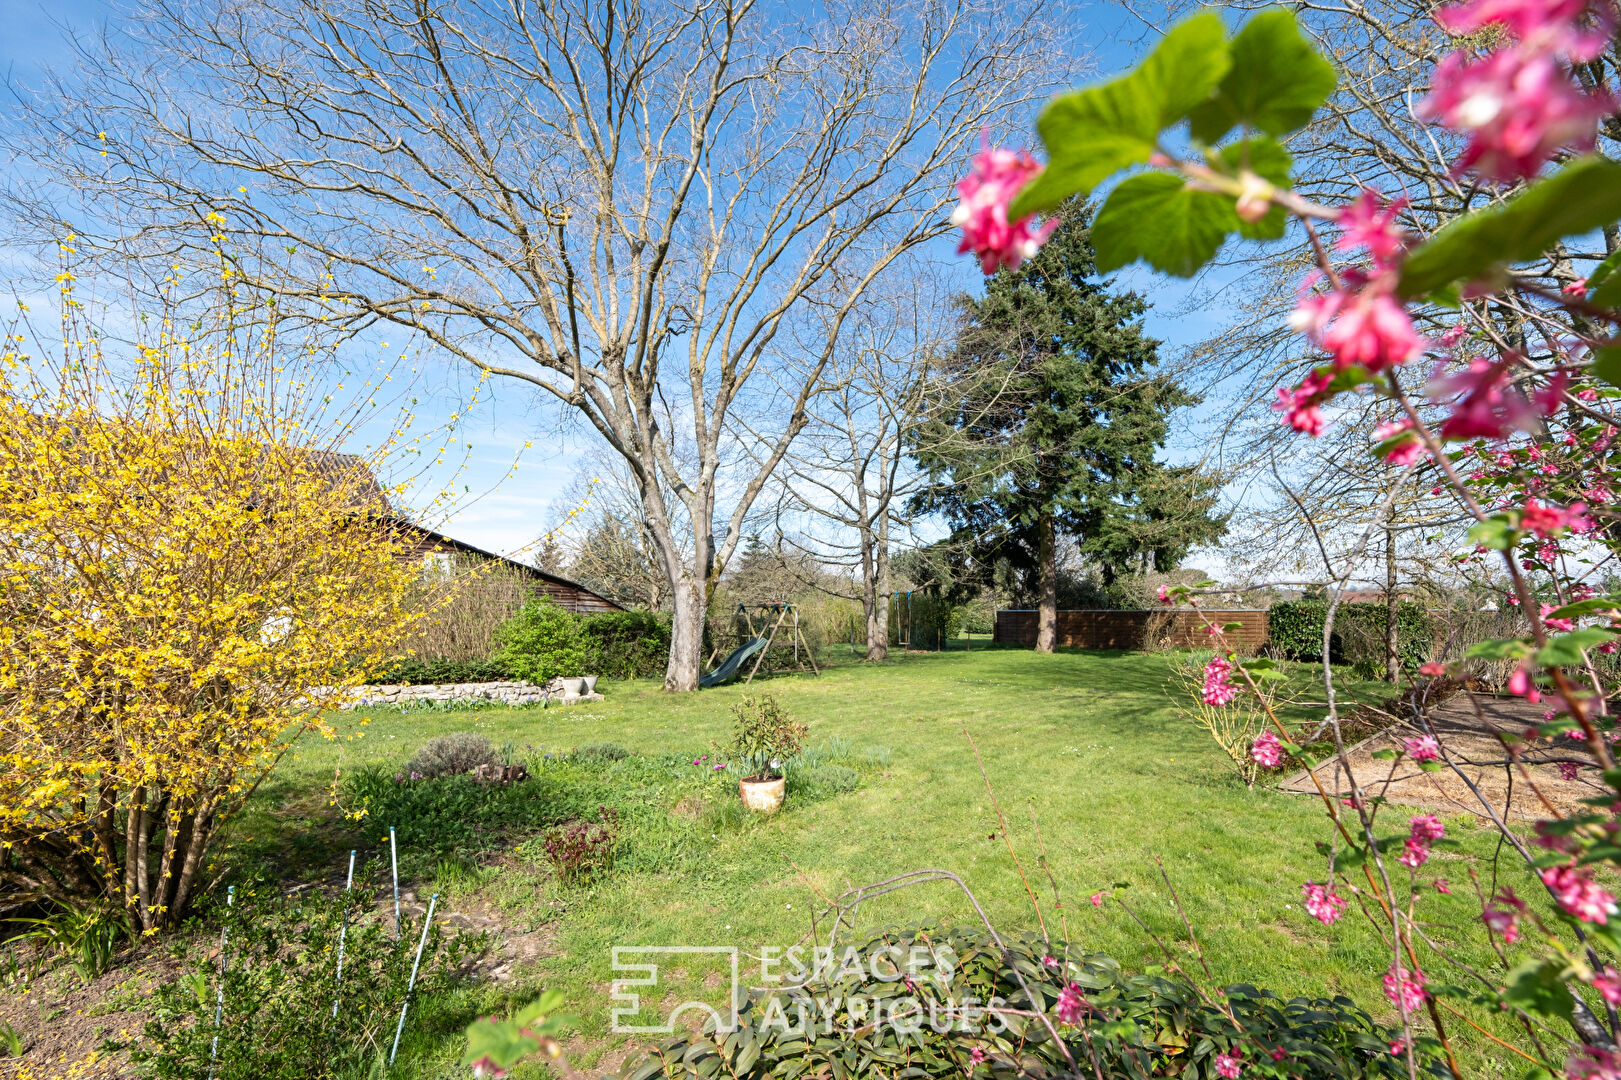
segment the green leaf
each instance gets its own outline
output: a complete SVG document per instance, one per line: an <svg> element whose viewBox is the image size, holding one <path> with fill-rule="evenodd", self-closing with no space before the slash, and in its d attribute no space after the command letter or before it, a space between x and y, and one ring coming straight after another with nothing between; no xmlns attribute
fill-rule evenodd
<svg viewBox="0 0 1621 1080"><path fill-rule="evenodd" d="M1564 605L1548 613L1544 618L1572 618L1596 612L1621 609L1621 601L1609 598L1594 598Z"/></svg>
<svg viewBox="0 0 1621 1080"><path fill-rule="evenodd" d="M1165 173L1145 173L1124 179L1111 193L1091 225L1098 271L1106 273L1141 259L1159 271L1178 277L1191 277L1215 255L1230 232L1236 231L1240 224L1232 198L1189 189L1181 176Z"/></svg>
<svg viewBox="0 0 1621 1080"><path fill-rule="evenodd" d="M1192 135L1203 143L1213 144L1239 123L1271 135L1284 135L1303 127L1337 84L1335 69L1300 33L1294 14L1288 9L1278 7L1261 10L1230 41L1231 66L1212 98L1192 111Z"/></svg>
<svg viewBox="0 0 1621 1080"><path fill-rule="evenodd" d="M1397 750L1386 748L1374 752L1371 757L1377 760L1395 760L1398 756Z"/></svg>
<svg viewBox="0 0 1621 1080"><path fill-rule="evenodd" d="M1551 959L1540 961L1533 959L1521 963L1508 974L1503 999L1524 1011L1538 1015L1561 1018L1568 1022L1572 1018L1574 1001L1563 977L1565 973L1564 965Z"/></svg>
<svg viewBox="0 0 1621 1080"><path fill-rule="evenodd" d="M1617 636L1614 632L1602 627L1587 627L1553 637L1537 654L1537 661L1546 666L1564 666L1579 665L1583 663L1583 650L1613 639Z"/></svg>
<svg viewBox="0 0 1621 1080"><path fill-rule="evenodd" d="M1621 346L1611 346L1597 349L1590 367L1593 374L1614 386L1621 386Z"/></svg>
<svg viewBox="0 0 1621 1080"><path fill-rule="evenodd" d="M1238 141L1222 148L1216 157L1226 172L1235 175L1246 168L1268 181L1280 187L1291 187L1292 158L1284 147L1271 137L1262 136ZM1274 205L1268 211L1267 215L1258 222L1247 222L1240 220L1239 233L1247 239L1262 240L1280 239L1284 234L1288 216L1283 207Z"/></svg>
<svg viewBox="0 0 1621 1080"><path fill-rule="evenodd" d="M1465 655L1471 658L1492 660L1519 659L1529 654L1530 646L1521 639L1489 639L1472 645Z"/></svg>
<svg viewBox="0 0 1621 1080"><path fill-rule="evenodd" d="M1409 255L1403 264L1399 292L1405 298L1422 296L1445 286L1487 277L1500 266L1537 258L1561 238L1586 233L1621 219L1621 165L1595 157L1578 158L1557 173L1535 183L1503 205L1489 207L1455 219Z"/></svg>
<svg viewBox="0 0 1621 1080"><path fill-rule="evenodd" d="M1597 265L1587 276L1587 297L1590 303L1600 306L1612 307L1621 305L1621 276L1615 273L1621 266L1621 249L1618 249Z"/></svg>
<svg viewBox="0 0 1621 1080"><path fill-rule="evenodd" d="M1506 550L1512 546L1515 531L1507 517L1499 515L1478 523L1469 530L1467 537L1476 544L1494 550Z"/></svg>
<svg viewBox="0 0 1621 1080"><path fill-rule="evenodd" d="M1073 194L1086 194L1118 170L1148 161L1161 131L1183 119L1220 81L1230 67L1224 26L1218 15L1204 11L1175 26L1136 70L1109 83L1060 95L1044 108L1036 124L1048 156L1048 166L1021 192L1008 211L1012 220L1055 207Z"/></svg>

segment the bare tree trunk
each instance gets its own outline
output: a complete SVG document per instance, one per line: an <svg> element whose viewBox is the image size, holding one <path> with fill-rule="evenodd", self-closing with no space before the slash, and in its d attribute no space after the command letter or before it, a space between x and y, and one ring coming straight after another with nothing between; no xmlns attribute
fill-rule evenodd
<svg viewBox="0 0 1621 1080"><path fill-rule="evenodd" d="M1050 511L1044 511L1038 523L1039 539L1039 568L1041 593L1039 605L1036 651L1050 653L1055 651L1056 642L1057 582L1055 521Z"/></svg>
<svg viewBox="0 0 1621 1080"><path fill-rule="evenodd" d="M890 578L888 550L888 523L887 516L880 518L871 556L872 575L864 600L867 606L867 660L874 662L887 660L888 651Z"/></svg>
<svg viewBox="0 0 1621 1080"><path fill-rule="evenodd" d="M1385 598L1386 604L1385 650L1386 654L1386 682L1395 684L1399 677L1398 602L1396 561L1395 552L1395 531L1387 525L1385 558L1386 566Z"/></svg>

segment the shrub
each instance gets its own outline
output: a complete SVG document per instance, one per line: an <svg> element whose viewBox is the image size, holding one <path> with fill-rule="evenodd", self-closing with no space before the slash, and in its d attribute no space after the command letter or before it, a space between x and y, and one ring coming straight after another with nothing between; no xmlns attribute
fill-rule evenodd
<svg viewBox="0 0 1621 1080"><path fill-rule="evenodd" d="M348 894L307 893L290 899L256 886L239 889L234 906L215 908L229 932L218 1054L213 1054L215 996L220 984L218 957L205 948L180 956L189 970L155 989L143 1038L132 1050L131 1062L141 1075L159 1080L310 1080L363 1073L391 1043L421 930L406 916L396 942L391 909L386 917L371 916L379 899L373 888L360 883ZM455 969L479 948L479 939L462 933L447 939L442 922L430 928L413 997L422 998L443 991L455 982ZM342 989L336 994L336 938L347 909ZM356 881L376 880L383 868L374 863Z"/></svg>
<svg viewBox="0 0 1621 1080"><path fill-rule="evenodd" d="M1342 603L1336 611L1334 636L1331 641L1331 661L1383 670L1386 605L1378 602ZM1327 603L1315 600L1276 602L1269 611L1268 643L1273 652L1288 658L1306 661L1321 661L1321 646ZM1420 603L1405 601L1398 603L1398 654L1404 667L1415 668L1426 661L1433 648L1433 628L1429 614Z"/></svg>
<svg viewBox="0 0 1621 1080"><path fill-rule="evenodd" d="M407 658L394 661L371 678L372 684L448 684L508 681L514 677L503 663L493 659L469 661L435 658Z"/></svg>
<svg viewBox="0 0 1621 1080"><path fill-rule="evenodd" d="M598 806L598 821L573 821L548 832L543 841L543 851L561 882L572 884L586 880L610 869L614 860L620 832L616 811L604 806Z"/></svg>
<svg viewBox="0 0 1621 1080"><path fill-rule="evenodd" d="M613 679L624 679L662 675L667 665L670 641L670 625L668 617L649 611L602 612L579 618L586 651L583 670L577 674L594 674Z"/></svg>
<svg viewBox="0 0 1621 1080"><path fill-rule="evenodd" d="M577 748L574 753L575 759L584 762L612 762L622 760L629 756L629 751L622 747L611 743L589 744Z"/></svg>
<svg viewBox="0 0 1621 1080"><path fill-rule="evenodd" d="M500 756L491 742L484 736L466 732L458 732L431 738L418 749L405 767L405 774L412 779L429 779L472 772L479 766L500 764Z"/></svg>
<svg viewBox="0 0 1621 1080"><path fill-rule="evenodd" d="M555 678L585 675L589 651L580 620L548 597L538 597L526 603L514 616L499 627L495 635L500 648L492 659L515 677L540 684Z"/></svg>
<svg viewBox="0 0 1621 1080"><path fill-rule="evenodd" d="M739 763L748 767L750 777L767 777L779 774L783 763L800 753L808 730L805 725L792 720L777 699L771 693L758 696L745 696L733 705L734 733L730 750Z"/></svg>
<svg viewBox="0 0 1621 1080"><path fill-rule="evenodd" d="M1406 1059L1388 1052L1400 1029L1384 1029L1346 997L1288 1000L1244 984L1227 987L1222 1000L1233 1015L1203 1001L1194 986L1180 978L1127 974L1107 955L1069 953L1067 969L1046 967L1043 956L1066 956L1060 944L1004 936L1005 954L984 930L933 929L886 933L853 946L864 963L847 963L839 949L831 972L813 975L804 992L772 989L743 1003L735 1033L717 1032L712 1017L700 1035L680 1035L627 1062L620 1075L628 1079L728 1076L748 1080L771 1077L888 1075L961 1080L974 1049L985 1055L985 1076L1215 1077L1215 1056L1237 1047L1246 1063L1269 1063L1272 1052L1282 1050L1288 1076L1305 1080L1408 1076ZM984 1016L977 1021L943 1011L948 1000L961 1004L972 996L980 1007L1000 997L1008 1009L1046 1014L1078 1068L1073 1068L1039 1017L999 1013L1006 1030ZM889 974L895 945L905 957L913 946L942 957L950 980L936 979L937 968L921 966L904 992ZM1064 1025L1056 1016L1059 997L1071 980L1085 995L1078 1026ZM903 1033L889 1018L896 1009L917 1021L916 1033ZM1433 1060L1434 1039L1418 1040L1419 1062ZM850 1008L851 1001L882 1008L884 1019Z"/></svg>
<svg viewBox="0 0 1621 1080"><path fill-rule="evenodd" d="M479 784L470 775L454 775L414 781L376 766L364 767L344 779L343 797L351 806L351 814L362 815L361 828L371 832L374 824L397 827L401 859L425 859L430 870L437 857L480 850L502 841L505 830L542 828L581 816L598 800L542 770L532 768L525 782L509 784Z"/></svg>

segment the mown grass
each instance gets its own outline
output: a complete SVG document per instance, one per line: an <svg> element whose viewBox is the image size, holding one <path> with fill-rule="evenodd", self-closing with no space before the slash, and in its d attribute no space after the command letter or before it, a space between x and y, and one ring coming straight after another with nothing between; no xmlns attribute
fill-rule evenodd
<svg viewBox="0 0 1621 1080"><path fill-rule="evenodd" d="M1189 937L1160 876L1160 862L1180 896L1216 982L1250 982L1286 995L1346 993L1379 1017L1391 1013L1378 988L1390 953L1358 913L1327 929L1300 910L1300 883L1325 871L1313 842L1329 838L1320 802L1261 788L1247 791L1201 731L1177 717L1168 695L1166 656L989 650L903 656L881 666L837 665L820 676L781 677L689 695L666 695L652 682L603 684L607 702L567 709L371 713L362 738L302 744L260 792L233 834L227 861L273 860L293 876L327 871L343 848L377 846L391 823L399 826L410 873L426 886L435 876L452 900L474 894L500 908L517 929L543 928L552 946L514 988L470 1005L486 1010L545 985L562 988L577 1016L587 1063L625 1040L608 1034L610 951L616 945L736 945L757 956L761 945L789 946L809 931L825 897L908 870L938 866L961 874L999 928L1036 927L1032 902L997 830L997 816L968 737L976 744L1049 931L1140 970L1165 963L1160 947L1118 904L1089 904L1090 894L1115 889L1160 941L1196 972ZM615 871L587 885L564 888L553 880L532 843L543 823L576 811L540 807L532 827L472 833L451 857L412 850L409 821L338 825L326 794L332 779L371 766L392 771L432 734L476 730L540 765L525 798L618 806L626 830ZM775 694L862 778L858 790L790 800L785 812L769 819L746 818L735 805L735 779L692 762L728 737L734 700L763 690ZM1421 878L1451 875L1455 896L1425 895L1434 937L1460 943L1469 961L1493 971L1459 854L1440 850ZM863 926L974 918L964 895L931 884L868 903L859 912ZM715 994L701 985L714 966L681 961L661 974L662 1003ZM1478 1075L1506 1075L1509 1066L1485 1039L1454 1033ZM456 1048L449 1021L441 1046L422 1046L413 1066L418 1075L449 1075ZM1496 838L1467 816L1452 816L1447 829L1471 855L1490 855ZM606 741L632 751L623 762L583 762L544 755ZM1365 699L1384 696L1380 683L1351 687ZM1524 872L1505 863L1506 879L1518 887ZM1407 815L1395 807L1390 831L1404 827Z"/></svg>

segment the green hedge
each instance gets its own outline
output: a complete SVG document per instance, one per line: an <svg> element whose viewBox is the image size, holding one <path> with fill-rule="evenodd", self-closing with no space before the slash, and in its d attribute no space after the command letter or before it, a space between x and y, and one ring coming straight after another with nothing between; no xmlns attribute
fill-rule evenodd
<svg viewBox="0 0 1621 1080"><path fill-rule="evenodd" d="M669 653L670 627L667 617L647 611L607 612L581 616L568 612L549 598L538 598L527 603L496 631L498 650L493 659L514 676L540 684L554 677L592 674L615 679L651 676L664 673Z"/></svg>
<svg viewBox="0 0 1621 1080"><path fill-rule="evenodd" d="M529 602L497 630L497 651L487 659L464 661L433 658L405 658L393 663L373 677L373 683L448 684L522 679L541 684L555 676L597 675L612 679L662 676L667 666L670 640L669 617L649 611L606 612L587 615L572 614L547 597Z"/></svg>
<svg viewBox="0 0 1621 1080"><path fill-rule="evenodd" d="M1337 608L1330 657L1333 662L1378 670L1383 668L1385 653L1386 604L1380 602L1343 603ZM1322 638L1328 603L1318 600L1276 602L1269 611L1268 644L1274 652L1288 658L1305 661L1321 661ZM1431 617L1421 604L1405 600L1397 605L1398 654L1404 667L1413 668L1429 660L1435 639Z"/></svg>

